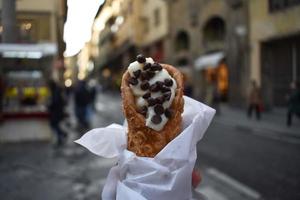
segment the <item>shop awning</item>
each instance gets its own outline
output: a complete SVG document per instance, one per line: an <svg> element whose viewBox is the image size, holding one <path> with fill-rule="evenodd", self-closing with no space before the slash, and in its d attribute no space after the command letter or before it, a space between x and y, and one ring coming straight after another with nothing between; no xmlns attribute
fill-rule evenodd
<svg viewBox="0 0 300 200"><path fill-rule="evenodd" d="M201 56L195 60L194 66L195 64L195 69L200 70L201 70L209 68L213 68L217 67L220 62L225 56L224 52L218 52L214 53Z"/></svg>
<svg viewBox="0 0 300 200"><path fill-rule="evenodd" d="M22 58L35 59L39 59L46 56L51 56L56 54L57 52L57 45L54 43L43 43L41 44L0 44L0 52L3 58Z"/></svg>

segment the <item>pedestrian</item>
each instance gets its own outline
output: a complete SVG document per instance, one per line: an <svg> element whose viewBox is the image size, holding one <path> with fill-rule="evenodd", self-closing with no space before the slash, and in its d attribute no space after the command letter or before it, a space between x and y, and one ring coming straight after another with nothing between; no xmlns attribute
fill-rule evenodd
<svg viewBox="0 0 300 200"><path fill-rule="evenodd" d="M260 92L260 88L257 85L256 81L254 79L251 83L251 87L248 98L248 109L247 113L249 118L251 118L253 110L255 110L256 115L256 119L259 120L260 120L261 116L262 106L262 101Z"/></svg>
<svg viewBox="0 0 300 200"><path fill-rule="evenodd" d="M50 94L51 92L50 100L48 106L48 107L50 126L53 130L56 135L56 146L58 147L62 146L65 142L67 137L67 133L61 129L61 122L62 122L65 116L65 111L64 111L66 103L64 97L62 88L53 80L50 80L48 84L49 84Z"/></svg>
<svg viewBox="0 0 300 200"><path fill-rule="evenodd" d="M217 74L214 74L212 77L212 83L213 87L212 94L212 106L216 111L216 115L220 115L220 103L221 97L220 92L218 86Z"/></svg>
<svg viewBox="0 0 300 200"><path fill-rule="evenodd" d="M289 96L288 94L288 104L287 121L287 126L291 126L292 125L292 121L293 115L300 117L300 89L299 82L295 81L293 81L290 85L290 87L291 91Z"/></svg>
<svg viewBox="0 0 300 200"><path fill-rule="evenodd" d="M97 81L93 79L92 78L89 82L89 86L90 100L90 108L94 111L96 110L95 106L97 95Z"/></svg>
<svg viewBox="0 0 300 200"><path fill-rule="evenodd" d="M79 131L84 131L89 129L88 112L88 107L91 101L90 93L89 91L85 80L79 80L76 85L74 91L75 110L75 114L77 119L78 127Z"/></svg>
<svg viewBox="0 0 300 200"><path fill-rule="evenodd" d="M4 90L5 90L3 78L2 77L0 73L0 123L3 122L3 106Z"/></svg>

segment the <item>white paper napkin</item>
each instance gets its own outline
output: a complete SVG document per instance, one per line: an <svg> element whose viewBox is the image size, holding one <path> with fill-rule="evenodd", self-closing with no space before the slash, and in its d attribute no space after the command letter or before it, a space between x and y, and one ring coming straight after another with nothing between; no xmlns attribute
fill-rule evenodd
<svg viewBox="0 0 300 200"><path fill-rule="evenodd" d="M103 128L94 129L88 132L75 142L85 147L93 153L99 156L107 158L118 157L118 164L111 169L108 175L107 180L102 193L102 200L147 200L155 199L174 200L188 200L192 199L192 194L191 177L197 156L196 145L198 141L202 138L212 119L215 113L215 110L199 102L188 97L184 96L184 111L182 115L183 119L183 131L160 151L154 158L139 157L126 149L126 133L127 127L115 124Z"/></svg>

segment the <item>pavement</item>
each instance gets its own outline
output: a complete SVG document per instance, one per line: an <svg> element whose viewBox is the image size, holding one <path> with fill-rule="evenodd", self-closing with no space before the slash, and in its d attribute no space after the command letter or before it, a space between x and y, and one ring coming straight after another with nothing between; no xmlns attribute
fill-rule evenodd
<svg viewBox="0 0 300 200"><path fill-rule="evenodd" d="M82 135L75 130L76 122L71 103L69 108L70 112L70 119L64 124L63 128L69 132L69 138L66 146L60 149L53 148L51 136L51 131L47 125L47 122L42 120L22 121L8 121L0 126L0 196L4 199L33 199L99 199L108 171L116 162L115 160L105 159L97 157L81 147L72 142ZM222 167L217 168L208 162L197 162L196 167L200 169L203 180L196 190L202 193L210 200L245 200L264 199L263 195L238 178L233 178L230 171L223 172ZM264 139L279 140L298 141L299 132L296 130L298 126L295 120L295 125L290 128L285 127L285 120L279 123L281 116L274 117L277 121L273 121L273 116L265 114L261 121L249 120L241 110L236 110L222 105L221 115L214 118L214 122L220 126L229 126L238 130L246 130L255 136L261 136L259 132L268 136ZM96 104L96 108L97 112L92 115L91 120L91 125L93 128L106 126L113 122L122 124L124 118L120 111L121 109L121 99L119 95L115 93L104 93L99 95ZM207 147L200 149L200 154L207 151L213 152ZM282 137L278 135L288 135L288 137Z"/></svg>
<svg viewBox="0 0 300 200"><path fill-rule="evenodd" d="M300 144L300 118L294 117L292 126L288 127L286 124L286 110L281 108L274 109L273 111L267 112L263 112L260 120L257 120L254 115L252 118L247 118L246 111L241 109L229 107L228 105L222 105L220 111L221 114L215 116L214 121L221 124L228 126L234 127L241 130L250 132L257 135L261 137L265 137L270 139L286 141L297 143Z"/></svg>

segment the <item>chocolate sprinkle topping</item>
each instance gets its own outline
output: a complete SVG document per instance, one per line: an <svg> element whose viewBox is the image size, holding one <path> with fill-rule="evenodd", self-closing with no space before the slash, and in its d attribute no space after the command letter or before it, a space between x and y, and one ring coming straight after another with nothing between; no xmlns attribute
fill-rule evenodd
<svg viewBox="0 0 300 200"><path fill-rule="evenodd" d="M153 63L150 69L152 71L158 71L162 70L162 66L158 63Z"/></svg>
<svg viewBox="0 0 300 200"><path fill-rule="evenodd" d="M162 120L161 116L159 115L154 115L151 119L151 121L155 124L159 124Z"/></svg>
<svg viewBox="0 0 300 200"><path fill-rule="evenodd" d="M147 74L150 80L152 78L155 76L155 72L151 71L147 71Z"/></svg>
<svg viewBox="0 0 300 200"><path fill-rule="evenodd" d="M167 92L163 94L163 96L166 101L170 100L171 94L171 92Z"/></svg>
<svg viewBox="0 0 300 200"><path fill-rule="evenodd" d="M148 110L147 106L143 106L139 111L142 115L146 116Z"/></svg>
<svg viewBox="0 0 300 200"><path fill-rule="evenodd" d="M159 104L155 106L154 109L155 113L159 115L163 114L164 113L164 109L162 105Z"/></svg>
<svg viewBox="0 0 300 200"><path fill-rule="evenodd" d="M157 81L156 83L158 86L160 90L163 86L164 84L164 82L160 81L159 81Z"/></svg>
<svg viewBox="0 0 300 200"><path fill-rule="evenodd" d="M165 100L164 97L165 96L161 96L156 98L156 103L159 104L163 104L164 100Z"/></svg>
<svg viewBox="0 0 300 200"><path fill-rule="evenodd" d="M153 92L158 92L159 90L159 86L155 83L150 86L150 91Z"/></svg>
<svg viewBox="0 0 300 200"><path fill-rule="evenodd" d="M145 71L141 73L140 77L142 81L145 80L149 80L150 78L147 72Z"/></svg>
<svg viewBox="0 0 300 200"><path fill-rule="evenodd" d="M136 78L132 77L130 77L128 81L129 84L133 85L137 85L138 84L138 80Z"/></svg>
<svg viewBox="0 0 300 200"><path fill-rule="evenodd" d="M150 92L148 92L146 93L142 96L144 99L147 99L151 97L151 93Z"/></svg>
<svg viewBox="0 0 300 200"><path fill-rule="evenodd" d="M136 60L140 63L145 63L146 61L146 59L144 55L140 54L136 57Z"/></svg>
<svg viewBox="0 0 300 200"><path fill-rule="evenodd" d="M135 77L135 78L139 78L140 74L141 74L141 70L138 70L134 72L133 73Z"/></svg>
<svg viewBox="0 0 300 200"><path fill-rule="evenodd" d="M151 63L146 63L143 68L143 70L147 70L151 68Z"/></svg>
<svg viewBox="0 0 300 200"><path fill-rule="evenodd" d="M166 79L165 78L164 83L166 86L170 87L174 84L173 83L172 79Z"/></svg>
<svg viewBox="0 0 300 200"><path fill-rule="evenodd" d="M149 82L145 81L141 83L140 88L143 90L147 90L150 86Z"/></svg>
<svg viewBox="0 0 300 200"><path fill-rule="evenodd" d="M152 106L156 104L156 99L155 99L151 97L147 99L149 107L150 106Z"/></svg>
<svg viewBox="0 0 300 200"><path fill-rule="evenodd" d="M173 114L173 111L170 109L166 109L164 114L166 114L164 115L168 118L171 118Z"/></svg>
<svg viewBox="0 0 300 200"><path fill-rule="evenodd" d="M171 89L165 86L164 85L161 89L161 91L164 93L172 91L171 90Z"/></svg>

